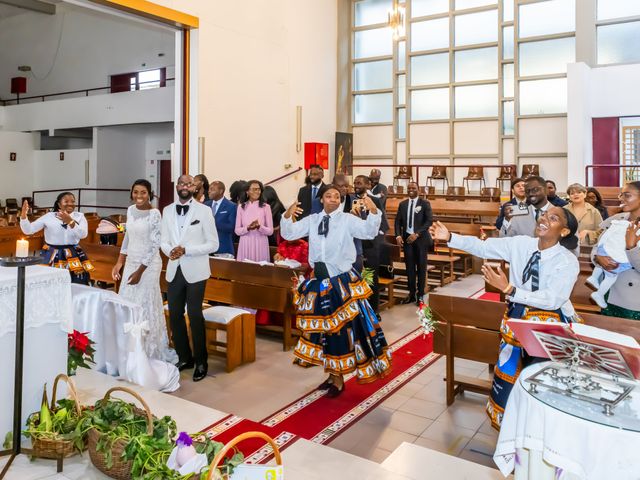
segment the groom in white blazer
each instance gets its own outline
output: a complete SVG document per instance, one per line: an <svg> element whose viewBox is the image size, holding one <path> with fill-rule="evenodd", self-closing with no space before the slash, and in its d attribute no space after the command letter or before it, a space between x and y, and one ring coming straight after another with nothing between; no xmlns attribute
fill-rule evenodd
<svg viewBox="0 0 640 480"><path fill-rule="evenodd" d="M205 329L202 307L206 283L210 276L209 255L217 250L219 244L215 222L211 209L193 199L195 189L192 176L183 174L178 180L176 187L179 200L166 207L163 211L161 234L161 249L169 259L166 271L166 279L169 284L167 293L173 341L179 358L177 366L180 371L194 367L193 381L199 381L206 377L208 368ZM193 345L193 354L190 347L184 315L185 305L189 316Z"/></svg>

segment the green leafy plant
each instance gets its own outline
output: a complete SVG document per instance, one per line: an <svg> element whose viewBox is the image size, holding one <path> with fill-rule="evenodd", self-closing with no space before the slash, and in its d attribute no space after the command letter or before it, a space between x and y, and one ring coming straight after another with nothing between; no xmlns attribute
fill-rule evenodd
<svg viewBox="0 0 640 480"><path fill-rule="evenodd" d="M57 404L52 410L49 405L45 383L42 399L40 411L32 413L27 419L26 428L22 433L32 438L32 440L38 439L45 440L65 440L73 442L75 448L80 452L83 450L85 445L84 438L77 430L78 423L81 421L82 417L77 410L74 401L69 399L62 399L57 401Z"/></svg>
<svg viewBox="0 0 640 480"><path fill-rule="evenodd" d="M374 283L374 271L372 268L366 267L363 270L361 275L363 280L371 287Z"/></svg>
<svg viewBox="0 0 640 480"><path fill-rule="evenodd" d="M206 480L208 469L199 474L181 475L167 466L167 461L175 445L174 439L177 433L176 422L168 416L153 420L153 434L147 434L147 417L131 404L119 399L110 398L106 401L102 400L98 401L93 408L86 410L81 421L77 427L77 435L83 436L93 427L102 434L96 446L97 451L104 454L107 468L113 467L112 448L116 441L124 440L126 445L122 454L122 460L132 461L132 478L144 480ZM223 447L223 443L211 441L203 433L192 435L196 452L206 454L209 464ZM233 457L226 459L219 471L231 473L235 467L244 460L244 456L238 452Z"/></svg>

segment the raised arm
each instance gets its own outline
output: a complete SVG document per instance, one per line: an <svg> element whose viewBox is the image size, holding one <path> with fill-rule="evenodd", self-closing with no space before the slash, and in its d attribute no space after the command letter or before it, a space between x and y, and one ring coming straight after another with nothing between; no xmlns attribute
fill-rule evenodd
<svg viewBox="0 0 640 480"><path fill-rule="evenodd" d="M66 229L73 235L74 243L78 243L82 239L86 238L88 234L88 224L85 216L81 215L79 220L76 220L76 224L71 228Z"/></svg>
<svg viewBox="0 0 640 480"><path fill-rule="evenodd" d="M301 220L295 221L295 218L302 213L302 209L300 207L300 202L296 202L291 205L283 215L280 224L280 235L286 240L295 240L309 236L311 216L307 216Z"/></svg>
<svg viewBox="0 0 640 480"><path fill-rule="evenodd" d="M354 215L349 215L347 220L350 233L353 237L358 239L367 240L375 238L378 234L382 217L381 211L377 211L376 213L370 212L365 221L364 220Z"/></svg>
<svg viewBox="0 0 640 480"><path fill-rule="evenodd" d="M447 241L449 247L465 251L479 257L487 259L501 259L509 262L511 258L513 239L509 238L490 238L484 241L474 236L460 235L454 233L450 233L446 226L438 221L430 228L431 237L435 240Z"/></svg>
<svg viewBox="0 0 640 480"><path fill-rule="evenodd" d="M30 222L26 217L20 219L20 227L22 231L25 235L31 235L36 233L43 229L45 225L44 220L46 215L38 218L33 222Z"/></svg>

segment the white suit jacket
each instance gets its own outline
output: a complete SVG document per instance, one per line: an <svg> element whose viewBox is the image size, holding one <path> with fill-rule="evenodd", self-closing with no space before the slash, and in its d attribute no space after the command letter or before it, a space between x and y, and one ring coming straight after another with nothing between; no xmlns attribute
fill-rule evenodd
<svg viewBox="0 0 640 480"><path fill-rule="evenodd" d="M161 234L161 249L168 258L173 248L180 246L185 247L185 254L177 260L169 260L166 272L166 280L172 282L179 265L187 283L194 283L208 279L210 275L209 254L215 252L218 248L219 244L215 221L210 208L193 200L186 215L184 226L181 230L177 223L176 202L172 203L163 210Z"/></svg>

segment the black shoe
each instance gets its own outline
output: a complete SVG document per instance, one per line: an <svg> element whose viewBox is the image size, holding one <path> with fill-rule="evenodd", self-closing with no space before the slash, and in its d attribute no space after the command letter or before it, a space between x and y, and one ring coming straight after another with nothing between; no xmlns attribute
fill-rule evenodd
<svg viewBox="0 0 640 480"><path fill-rule="evenodd" d="M329 388L327 392L326 397L330 398L334 398L338 396L343 392L345 388L345 384L343 382L342 388L338 389L337 385L332 384Z"/></svg>
<svg viewBox="0 0 640 480"><path fill-rule="evenodd" d="M399 303L403 305L409 304L414 302L415 300L410 296L406 296L408 297L403 298Z"/></svg>
<svg viewBox="0 0 640 480"><path fill-rule="evenodd" d="M207 372L208 368L206 364L202 365L197 365L194 370L193 379L194 382L197 382L203 379L207 376Z"/></svg>
<svg viewBox="0 0 640 480"><path fill-rule="evenodd" d="M187 361L180 361L176 364L174 365L179 369L177 370L182 371L188 369L194 368L194 360L186 362Z"/></svg>
<svg viewBox="0 0 640 480"><path fill-rule="evenodd" d="M317 389L322 391L327 390L331 389L329 388L334 384L328 379L327 379L317 387Z"/></svg>

